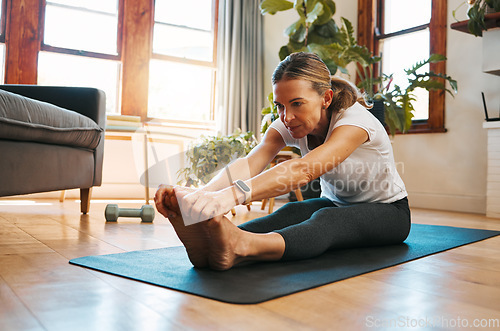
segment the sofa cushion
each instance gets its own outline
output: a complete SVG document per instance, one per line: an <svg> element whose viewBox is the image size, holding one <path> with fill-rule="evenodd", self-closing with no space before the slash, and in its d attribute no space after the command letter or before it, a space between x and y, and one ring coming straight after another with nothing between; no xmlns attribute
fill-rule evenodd
<svg viewBox="0 0 500 331"><path fill-rule="evenodd" d="M98 126L92 119L73 111L58 107L54 105L28 98L12 93L6 91L0 90L0 138L4 139L24 141L31 141L43 143L64 145L92 149L96 148L100 140L103 129Z"/></svg>

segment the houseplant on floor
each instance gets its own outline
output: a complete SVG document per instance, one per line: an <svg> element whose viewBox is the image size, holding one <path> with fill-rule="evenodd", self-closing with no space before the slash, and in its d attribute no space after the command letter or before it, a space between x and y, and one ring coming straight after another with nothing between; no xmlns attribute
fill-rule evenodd
<svg viewBox="0 0 500 331"><path fill-rule="evenodd" d="M206 184L222 169L227 165L238 158L246 156L258 143L252 131L244 132L238 129L233 134L225 136L221 135L211 136L202 136L199 140L192 143L186 153L186 157L188 162L188 166L178 171L179 180L178 184L188 186L193 186L198 187Z"/></svg>

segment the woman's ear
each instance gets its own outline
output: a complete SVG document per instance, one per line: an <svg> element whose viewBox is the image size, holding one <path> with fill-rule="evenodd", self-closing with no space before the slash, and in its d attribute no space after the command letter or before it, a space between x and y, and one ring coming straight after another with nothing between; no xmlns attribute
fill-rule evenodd
<svg viewBox="0 0 500 331"><path fill-rule="evenodd" d="M323 98L323 108L326 109L329 107L332 102L333 98L333 90L331 89L327 89L329 90L325 91Z"/></svg>

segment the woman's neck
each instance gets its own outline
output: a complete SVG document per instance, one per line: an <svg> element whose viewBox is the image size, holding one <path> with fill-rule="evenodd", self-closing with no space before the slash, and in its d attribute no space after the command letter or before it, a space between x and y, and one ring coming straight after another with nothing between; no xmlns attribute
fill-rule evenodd
<svg viewBox="0 0 500 331"><path fill-rule="evenodd" d="M307 136L308 146L309 150L311 150L315 148L324 143L328 134L329 127L333 116L332 117L333 112L327 110L325 114L325 117L320 126L316 132L312 133Z"/></svg>

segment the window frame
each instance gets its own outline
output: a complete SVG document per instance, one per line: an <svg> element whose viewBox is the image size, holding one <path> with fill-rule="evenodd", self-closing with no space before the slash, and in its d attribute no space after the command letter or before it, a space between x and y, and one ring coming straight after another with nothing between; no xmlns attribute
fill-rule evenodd
<svg viewBox="0 0 500 331"><path fill-rule="evenodd" d="M6 20L7 14L7 0L0 0L1 11L0 20L0 43L5 43L6 39L6 24L7 18Z"/></svg>
<svg viewBox="0 0 500 331"><path fill-rule="evenodd" d="M379 28L383 22L383 16L384 0L358 0L358 43L365 46L375 54L379 54ZM445 123L445 90L439 90L437 91L429 91L429 116L427 120L414 120L408 133L423 133L446 132ZM436 53L446 56L447 3L447 0L432 0L431 20L428 25L430 36L430 54ZM446 61L435 63L430 63L430 70L440 73L446 74ZM426 28L427 24L417 27L419 29ZM374 70L378 73L378 65ZM397 32L389 35L395 35L399 32ZM410 31L416 28L411 28Z"/></svg>
<svg viewBox="0 0 500 331"><path fill-rule="evenodd" d="M116 54L112 54L73 49L55 46L48 45L44 43L45 25L45 21L47 2L46 0L42 0L40 26L40 38L41 42L40 51L44 51L64 54L73 55L96 58L110 60L121 61L121 57L122 39L123 32L122 28L123 24L121 23L123 19L123 4L124 0L118 0L118 15L117 38L117 50ZM74 6L55 4L55 6L64 7L69 8ZM82 11L89 12L93 12L95 11L85 8L81 8Z"/></svg>
<svg viewBox="0 0 500 331"><path fill-rule="evenodd" d="M188 128L195 127L213 127L216 122L186 121L151 118L147 116L148 101L149 65L149 60L157 57L152 50L152 40L154 25L154 0L136 0L132 1L118 0L117 54L106 54L88 51L83 51L47 45L43 42L46 0L30 0L18 1L0 0L4 10L3 16L4 36L6 51L4 76L6 84L37 84L38 78L38 54L42 51L100 59L117 61L121 64L120 79L118 89L118 114L140 116L142 121L150 121L157 122L162 125ZM213 13L214 53L212 62L207 65L214 68L212 90L211 119L215 115L215 90L217 58L218 14L219 0L211 0ZM180 59L172 57L168 60L176 60L185 63L203 64L194 60Z"/></svg>
<svg viewBox="0 0 500 331"><path fill-rule="evenodd" d="M160 123L174 123L178 125L186 124L187 125L193 124L196 126L202 126L213 125L215 120L215 86L217 79L217 54L218 20L218 16L219 0L212 0L212 14L213 18L212 25L212 29L214 37L212 46L213 48L212 61L206 61L184 58L163 54L153 52L153 48L151 46L151 55L150 59L173 62L198 66L204 66L213 69L211 99L209 121L191 121L171 119L156 118L148 117L146 111L146 116L148 120L154 120ZM155 7L153 3L153 17L151 29L152 29L151 36L151 40L153 40L154 23L160 23L154 20L154 11Z"/></svg>

